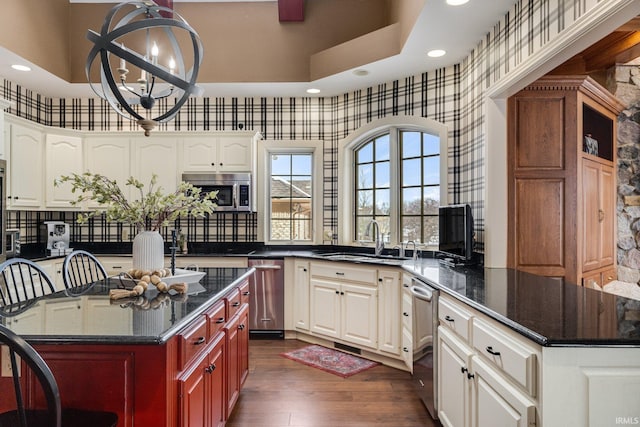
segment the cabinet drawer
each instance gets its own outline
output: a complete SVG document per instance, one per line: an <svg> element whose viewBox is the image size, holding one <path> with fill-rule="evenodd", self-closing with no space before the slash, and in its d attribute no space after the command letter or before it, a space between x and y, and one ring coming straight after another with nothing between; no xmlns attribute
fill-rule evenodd
<svg viewBox="0 0 640 427"><path fill-rule="evenodd" d="M215 304L205 312L207 320L208 326L208 336L210 341L223 327L227 320L226 313L226 308L224 302L220 301Z"/></svg>
<svg viewBox="0 0 640 427"><path fill-rule="evenodd" d="M602 281L601 286L604 286L612 281L616 280L617 278L617 270L614 268L606 270L605 269L602 273L601 279Z"/></svg>
<svg viewBox="0 0 640 427"><path fill-rule="evenodd" d="M250 295L249 286L249 281L245 279L238 287L238 289L240 293L240 298L241 304L248 304L249 302Z"/></svg>
<svg viewBox="0 0 640 427"><path fill-rule="evenodd" d="M229 292L225 297L227 308L227 318L230 319L236 314L240 307L242 302L241 301L240 292L238 288L236 288Z"/></svg>
<svg viewBox="0 0 640 427"><path fill-rule="evenodd" d="M200 316L192 325L178 334L178 340L179 356L178 361L180 370L184 369L200 352L206 348L207 340L207 325L206 316Z"/></svg>
<svg viewBox="0 0 640 427"><path fill-rule="evenodd" d="M528 391L530 395L535 397L536 378L536 355L533 349L529 347L518 338L507 335L488 323L476 318L473 321L473 346L478 353L482 355Z"/></svg>
<svg viewBox="0 0 640 427"><path fill-rule="evenodd" d="M331 262L333 263L312 263L310 268L312 276L343 280L362 282L371 285L377 284L377 270L374 268L367 268L355 267L347 263Z"/></svg>
<svg viewBox="0 0 640 427"><path fill-rule="evenodd" d="M440 324L445 325L466 340L469 340L470 321L473 316L470 312L466 310L459 305L453 302L443 298L439 298L438 315Z"/></svg>

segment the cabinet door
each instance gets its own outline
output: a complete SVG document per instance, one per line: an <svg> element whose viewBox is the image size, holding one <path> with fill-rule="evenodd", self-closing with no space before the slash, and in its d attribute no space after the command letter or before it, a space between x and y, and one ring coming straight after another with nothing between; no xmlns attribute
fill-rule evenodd
<svg viewBox="0 0 640 427"><path fill-rule="evenodd" d="M131 154L131 143L129 139L122 139L111 136L109 137L87 137L85 140L85 168L88 172L100 174L116 181L127 198L130 198L130 188L124 185L127 180L131 175L131 166L130 162ZM89 207L98 207L97 203L89 201Z"/></svg>
<svg viewBox="0 0 640 427"><path fill-rule="evenodd" d="M400 313L402 302L402 293L400 283L400 271L396 270L386 270L380 269L378 272L378 300L379 304L378 317L378 349L382 351L396 355L400 354L401 331L402 317Z"/></svg>
<svg viewBox="0 0 640 427"><path fill-rule="evenodd" d="M83 172L82 138L75 136L71 136L51 134L47 134L45 144L45 178L46 207L51 208L72 208L71 201L75 200L77 195L72 193L70 183L65 183L59 186L54 186L54 180L63 175L69 175L73 173L80 174Z"/></svg>
<svg viewBox="0 0 640 427"><path fill-rule="evenodd" d="M469 370L472 352L468 346L443 327L439 327L437 377L438 415L443 427L463 427L471 425L470 389L471 383L467 375Z"/></svg>
<svg viewBox="0 0 640 427"><path fill-rule="evenodd" d="M226 386L225 402L226 406L225 411L225 418L228 419L232 411L239 396L240 388L240 370L238 353L240 353L240 340L239 329L240 319L238 315L234 315L226 325L224 329L225 333L226 349L227 354L226 363L226 377L227 381Z"/></svg>
<svg viewBox="0 0 640 427"><path fill-rule="evenodd" d="M181 170L184 172L209 171L216 171L218 167L216 138L208 137L190 137L184 139L182 146L182 160Z"/></svg>
<svg viewBox="0 0 640 427"><path fill-rule="evenodd" d="M253 143L252 138L245 136L225 136L218 139L218 166L221 171L240 172L252 172L252 149Z"/></svg>
<svg viewBox="0 0 640 427"><path fill-rule="evenodd" d="M243 304L243 307L238 314L239 319L238 332L238 346L239 350L238 355L239 377L239 387L242 388L248 376L249 370L249 319L248 317L249 313L248 304Z"/></svg>
<svg viewBox="0 0 640 427"><path fill-rule="evenodd" d="M164 193L169 193L176 190L178 180L177 173L178 169L177 154L177 142L175 138L171 137L166 137L153 136L149 137L132 138L134 152L132 170L135 177L145 185L145 191L147 190L153 173L157 175L157 183L155 188L162 187Z"/></svg>
<svg viewBox="0 0 640 427"><path fill-rule="evenodd" d="M342 325L341 338L353 343L368 347L377 348L378 333L377 332L378 308L377 287L351 284L342 284L340 295Z"/></svg>
<svg viewBox="0 0 640 427"><path fill-rule="evenodd" d="M208 374L207 370L209 363L208 355L204 355L201 359L194 364L193 368L187 371L178 378L181 401L180 402L180 427L204 427L209 425L208 423L210 408L208 400L209 397L207 387Z"/></svg>
<svg viewBox="0 0 640 427"><path fill-rule="evenodd" d="M208 380L209 384L207 388L210 394L207 400L210 405L210 421L207 425L214 427L220 427L225 425L225 410L226 406L225 393L225 379L226 375L225 364L226 360L225 351L225 338L224 333L220 332L217 336L212 338L213 346L208 356L209 364L206 370L209 376Z"/></svg>
<svg viewBox="0 0 640 427"><path fill-rule="evenodd" d="M41 208L43 199L43 179L44 169L43 154L42 133L38 130L17 124L11 124L10 160L8 167L10 175L8 196L10 207Z"/></svg>
<svg viewBox="0 0 640 427"><path fill-rule="evenodd" d="M340 338L341 311L340 308L340 296L341 288L340 284L334 281L312 277L310 283L311 294L310 297L311 301L310 306L310 324L312 332L335 338Z"/></svg>
<svg viewBox="0 0 640 427"><path fill-rule="evenodd" d="M612 167L584 157L582 169L582 176L583 210L582 214L583 222L583 263L582 270L586 272L598 268L613 265L615 254L615 240L616 236L615 229L616 220L615 203L616 193L614 172Z"/></svg>
<svg viewBox="0 0 640 427"><path fill-rule="evenodd" d="M601 242L600 265L602 267L614 264L616 253L616 243L617 239L616 224L616 207L617 189L615 183L615 177L613 167L605 165L601 165L600 172L600 195L599 199L600 203L601 217L600 242Z"/></svg>
<svg viewBox="0 0 640 427"><path fill-rule="evenodd" d="M500 426L527 427L535 424L535 404L522 393L513 387L495 371L481 360L478 356L474 356L472 361L475 378L474 396L472 400L474 417L473 422L473 427Z"/></svg>
<svg viewBox="0 0 640 427"><path fill-rule="evenodd" d="M308 331L309 330L310 314L310 282L309 261L295 260L294 287L294 304L293 308L294 316L294 325L296 329Z"/></svg>

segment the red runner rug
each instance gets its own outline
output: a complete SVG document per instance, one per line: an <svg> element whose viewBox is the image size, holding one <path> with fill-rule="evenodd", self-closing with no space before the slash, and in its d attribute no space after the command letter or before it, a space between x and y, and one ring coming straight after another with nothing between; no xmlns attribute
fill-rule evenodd
<svg viewBox="0 0 640 427"><path fill-rule="evenodd" d="M311 345L285 353L281 353L282 356L309 366L314 367L341 377L345 378L353 375L375 366L379 364L378 363L336 350L316 345Z"/></svg>

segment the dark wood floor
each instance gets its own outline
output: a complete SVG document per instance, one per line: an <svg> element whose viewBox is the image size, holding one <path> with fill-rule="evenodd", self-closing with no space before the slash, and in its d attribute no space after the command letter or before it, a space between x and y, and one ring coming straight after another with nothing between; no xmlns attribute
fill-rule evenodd
<svg viewBox="0 0 640 427"><path fill-rule="evenodd" d="M231 427L274 427L278 426L349 427L357 426L434 427L440 425L431 419L426 409L413 392L409 373L380 365L345 379L282 357L280 354L309 344L295 340L250 340L250 373L237 404L226 426Z"/></svg>

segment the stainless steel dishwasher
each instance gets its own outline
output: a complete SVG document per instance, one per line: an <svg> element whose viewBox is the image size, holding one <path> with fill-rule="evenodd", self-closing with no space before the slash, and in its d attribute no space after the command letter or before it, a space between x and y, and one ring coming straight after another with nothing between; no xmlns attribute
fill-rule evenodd
<svg viewBox="0 0 640 427"><path fill-rule="evenodd" d="M256 270L250 278L249 284L250 288L249 325L250 338L284 338L284 259L250 259L248 265Z"/></svg>
<svg viewBox="0 0 640 427"><path fill-rule="evenodd" d="M438 407L437 396L437 337L438 315L438 303L439 291L419 279L413 278L410 290L412 295L413 319L413 371L412 378L418 395L434 419L438 419L437 412Z"/></svg>

